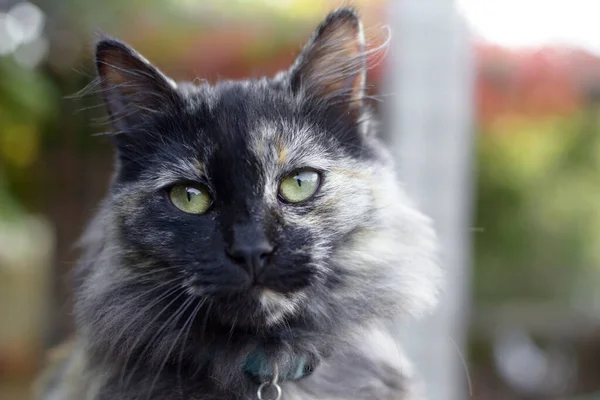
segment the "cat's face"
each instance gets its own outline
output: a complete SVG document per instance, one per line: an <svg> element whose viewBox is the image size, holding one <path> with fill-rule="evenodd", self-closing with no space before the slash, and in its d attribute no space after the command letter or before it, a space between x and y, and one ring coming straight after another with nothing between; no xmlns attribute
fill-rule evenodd
<svg viewBox="0 0 600 400"><path fill-rule="evenodd" d="M428 223L412 209L397 186L384 152L373 138L364 106L365 54L360 23L352 12L339 12L329 17L320 27L290 70L272 79L199 85L174 83L127 46L107 39L98 45L97 63L105 100L118 133L114 136L119 162L108 205L113 226L111 243L119 248L121 274L179 289L183 298L196 298L209 302L219 319L226 325L262 327L287 321L301 315L307 318L335 318L333 310L344 310L360 319L362 315L389 315L433 302L432 236ZM409 271L411 262L423 271Z"/></svg>
<svg viewBox="0 0 600 400"><path fill-rule="evenodd" d="M237 318L238 322L276 320L293 311L317 285L321 291L341 273L330 260L333 253L351 239L352 232L369 221L373 194L369 180L373 178L373 151L363 147L358 124L335 115L324 114L309 103L299 102L267 81L252 84L228 83L211 88L192 89L184 98L185 107L162 118L158 117L136 134L145 135L143 155L125 155L113 192L113 204L123 245L137 254L127 267L139 272L152 268L167 270L182 277L180 283L190 295L209 296L228 310L222 313L225 318ZM152 262L138 264L139 259Z"/></svg>

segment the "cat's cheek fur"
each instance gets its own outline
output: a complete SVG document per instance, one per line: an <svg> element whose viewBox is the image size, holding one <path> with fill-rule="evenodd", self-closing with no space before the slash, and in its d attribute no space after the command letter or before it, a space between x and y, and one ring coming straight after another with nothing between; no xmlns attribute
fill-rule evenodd
<svg viewBox="0 0 600 400"><path fill-rule="evenodd" d="M365 227L354 234L349 245L341 249L333 256L336 262L352 273L354 292L370 297L373 302L381 305L380 312L388 316L407 314L418 316L432 309L436 303L443 276L438 266L436 236L430 220L414 208L404 192L398 186L393 172L382 170L370 180L374 210L385 210L385 213L373 212L374 219Z"/></svg>

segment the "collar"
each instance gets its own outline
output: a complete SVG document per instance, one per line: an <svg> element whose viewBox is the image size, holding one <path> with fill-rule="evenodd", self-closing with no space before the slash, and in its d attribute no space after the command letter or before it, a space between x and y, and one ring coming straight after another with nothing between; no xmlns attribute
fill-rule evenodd
<svg viewBox="0 0 600 400"><path fill-rule="evenodd" d="M272 380L274 373L272 365L270 361L262 351L257 350L250 353L243 364L243 371L260 384L261 383ZM311 374L316 366L314 362L310 362L306 357L297 356L292 359L291 362L284 366L279 366L279 382L299 380Z"/></svg>

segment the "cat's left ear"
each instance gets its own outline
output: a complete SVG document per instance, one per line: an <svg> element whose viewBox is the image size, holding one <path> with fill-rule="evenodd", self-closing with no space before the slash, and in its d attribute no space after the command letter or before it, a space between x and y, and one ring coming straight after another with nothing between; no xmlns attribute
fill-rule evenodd
<svg viewBox="0 0 600 400"><path fill-rule="evenodd" d="M96 66L100 82L101 94L104 99L113 124L117 129L125 131L144 121L150 115L159 112L164 111L166 107L176 104L178 97L175 82L166 76L132 48L119 41L111 39L103 39L96 46Z"/></svg>
<svg viewBox="0 0 600 400"><path fill-rule="evenodd" d="M343 8L329 14L317 29L298 57L290 72L292 90L297 93L303 91L319 99L342 101L350 107L360 107L365 88L366 72L366 60L364 34L361 22L356 12L350 8Z"/></svg>

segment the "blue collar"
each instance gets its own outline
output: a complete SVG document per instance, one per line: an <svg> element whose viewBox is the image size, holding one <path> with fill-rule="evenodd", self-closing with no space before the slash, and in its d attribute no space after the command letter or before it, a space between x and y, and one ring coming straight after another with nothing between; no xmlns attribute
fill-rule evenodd
<svg viewBox="0 0 600 400"><path fill-rule="evenodd" d="M243 371L261 383L272 379L274 372L272 366L264 352L258 350L249 354L244 363L243 367ZM296 357L290 365L285 368L280 367L279 376L279 381L299 380L312 373L312 369L306 357Z"/></svg>

